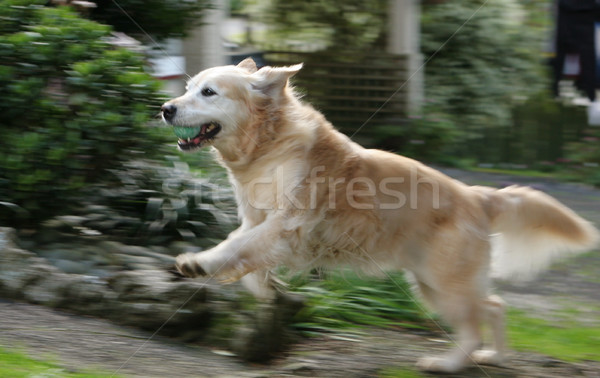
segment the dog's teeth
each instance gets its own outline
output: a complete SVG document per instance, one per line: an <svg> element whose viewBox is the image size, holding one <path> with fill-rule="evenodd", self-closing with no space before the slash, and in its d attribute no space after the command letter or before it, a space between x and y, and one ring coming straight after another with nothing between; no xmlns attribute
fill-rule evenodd
<svg viewBox="0 0 600 378"><path fill-rule="evenodd" d="M212 131L215 127L215 125L214 124L210 124L207 128L208 133L209 132Z"/></svg>

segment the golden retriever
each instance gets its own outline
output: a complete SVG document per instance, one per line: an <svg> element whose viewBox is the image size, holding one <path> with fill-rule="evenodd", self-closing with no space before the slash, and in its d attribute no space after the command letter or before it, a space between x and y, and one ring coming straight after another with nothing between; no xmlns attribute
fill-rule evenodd
<svg viewBox="0 0 600 378"><path fill-rule="evenodd" d="M347 265L376 273L391 269L411 271L423 297L457 332L456 348L441 357L426 357L417 362L420 369L454 373L469 363L501 363L504 349L504 305L498 297L488 295L490 277L531 277L561 255L588 250L596 245L600 236L594 227L547 194L525 187L492 188L468 186L414 160L383 151L363 148L338 131L314 108L300 100L288 81L303 65L258 68L250 58L239 64L207 69L190 80L185 94L162 105L163 119L174 126L182 150L190 151L209 145L215 148L235 190L241 226L219 245L205 252L177 256L176 267L184 276L206 275L232 281L242 278L247 287L258 296L269 296L269 270L279 265L297 269L319 266L333 267ZM480 350L480 323L489 321L495 341L490 349Z"/></svg>

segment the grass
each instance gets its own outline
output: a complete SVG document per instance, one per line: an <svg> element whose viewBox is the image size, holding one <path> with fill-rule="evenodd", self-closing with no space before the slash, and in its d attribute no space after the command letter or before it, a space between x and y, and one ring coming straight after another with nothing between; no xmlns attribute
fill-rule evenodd
<svg viewBox="0 0 600 378"><path fill-rule="evenodd" d="M516 169L494 168L471 167L467 169L476 172L486 173L501 174L518 176L540 178L551 178L566 181L568 177L566 172L557 171L549 172L545 172L533 169Z"/></svg>
<svg viewBox="0 0 600 378"><path fill-rule="evenodd" d="M583 310L573 309L567 309L559 313L556 321L549 321L528 316L525 312L511 308L508 312L508 337L510 344L510 349L526 352L534 352L550 356L564 361L573 362L588 360L600 361L600 328L592 326L582 326L577 322L578 314ZM417 371L405 368L387 368L379 371L378 378L408 378L425 377Z"/></svg>
<svg viewBox="0 0 600 378"><path fill-rule="evenodd" d="M388 368L390 369L385 369L379 372L378 375L379 378L420 378L425 376L418 372L419 371L403 368Z"/></svg>
<svg viewBox="0 0 600 378"><path fill-rule="evenodd" d="M356 332L365 326L386 327L424 328L424 315L412 296L410 288L401 273L395 273L385 278L363 277L351 271L330 272L324 279L316 281L300 277L292 278L291 291L302 294L307 300L307 306L297 315L295 327L309 335L323 332L346 333Z"/></svg>
<svg viewBox="0 0 600 378"><path fill-rule="evenodd" d="M520 351L531 351L551 356L566 361L576 361L589 360L600 361L600 328L583 326L577 323L577 314L573 314L567 318L552 322L527 316L524 312L516 310L510 310L508 314L508 337L511 348Z"/></svg>
<svg viewBox="0 0 600 378"><path fill-rule="evenodd" d="M349 271L331 272L323 280L313 280L305 278L296 278L291 281L291 291L304 295L307 300L307 305L296 317L295 327L308 335L327 333L345 334L349 335L358 334L366 327L397 328L424 328L428 326L427 316L414 301L409 286L400 273L395 273L386 278L366 278ZM507 331L511 349L519 351L529 351L543 354L567 361L600 360L600 328L579 324L577 311L571 309L557 315L556 319L551 321L532 317L521 311L512 309L508 312Z"/></svg>
<svg viewBox="0 0 600 378"><path fill-rule="evenodd" d="M582 183L600 188L600 175L596 174L591 174L589 170L577 170L573 168L565 167L555 167L552 171L536 170L535 168L527 169L515 169L495 167L491 167L489 168L470 165L466 165L459 168L475 172L510 175L515 176L528 177L542 179L552 179L561 182L569 182Z"/></svg>
<svg viewBox="0 0 600 378"><path fill-rule="evenodd" d="M113 375L109 373L87 372L78 373L74 372L67 372L54 362L37 360L29 357L23 353L0 348L0 377L7 378L36 377L45 377L60 378L64 377L73 378L95 378L112 377Z"/></svg>

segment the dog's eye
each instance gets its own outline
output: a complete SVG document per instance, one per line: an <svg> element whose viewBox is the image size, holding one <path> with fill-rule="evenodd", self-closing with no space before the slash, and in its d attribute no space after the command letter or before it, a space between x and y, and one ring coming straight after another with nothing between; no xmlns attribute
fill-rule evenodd
<svg viewBox="0 0 600 378"><path fill-rule="evenodd" d="M213 89L207 87L203 89L202 90L201 92L202 96L209 97L213 96L217 94Z"/></svg>

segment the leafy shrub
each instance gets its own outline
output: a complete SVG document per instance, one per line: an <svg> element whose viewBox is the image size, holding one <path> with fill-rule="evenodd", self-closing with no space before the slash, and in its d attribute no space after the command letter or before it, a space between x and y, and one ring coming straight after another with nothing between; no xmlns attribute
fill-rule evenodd
<svg viewBox="0 0 600 378"><path fill-rule="evenodd" d="M529 15L517 0L486 4L483 8L480 1L469 0L461 2L445 2L424 7L422 23L422 51L426 57L434 56L426 65L426 76L427 96L440 101L443 110L472 126L485 127L506 125L510 123L510 111L516 97L534 93L545 85L544 71L542 71L539 47L541 42L541 35L526 24Z"/></svg>
<svg viewBox="0 0 600 378"><path fill-rule="evenodd" d="M400 126L396 124L387 126L383 125L376 128L374 134L377 135L376 144L384 149L396 152L405 156L429 162L444 163L453 163L449 161L451 156L448 152L448 147L460 136L460 132L451 119L431 106L426 106L420 115L411 116L405 123Z"/></svg>
<svg viewBox="0 0 600 378"><path fill-rule="evenodd" d="M600 128L595 127L586 129L583 133L583 137L578 141L569 143L566 148L568 159L565 161L569 164L570 170L576 179L581 180L590 184L600 187Z"/></svg>
<svg viewBox="0 0 600 378"><path fill-rule="evenodd" d="M447 1L423 6L421 49L425 57L429 59L425 68L425 92L427 98L435 102L441 111L449 116L461 130L462 143L456 146L461 155L485 159L492 153L497 155L497 151L490 151L489 141L484 140L491 129L497 134L512 124L512 108L525 98L538 92L547 85L547 75L543 68L540 49L545 33L532 26L530 19L534 14L516 0L485 3L474 0L468 0L459 2Z"/></svg>
<svg viewBox="0 0 600 378"><path fill-rule="evenodd" d="M127 162L113 172L117 182L97 184L86 191L82 207L73 213L81 219L81 226L129 244L166 245L174 241L184 240L204 248L218 244L237 224L237 215L234 194L225 177L219 178L212 170L200 176L189 171L189 165L172 156L172 166L166 166L162 163L139 160Z"/></svg>
<svg viewBox="0 0 600 378"><path fill-rule="evenodd" d="M503 161L512 163L529 164L539 161L538 166L544 170L550 170L554 167L560 167L568 157L566 148L570 142L578 141L587 125L587 118L585 108L565 102L558 101L545 91L530 98L526 101L513 109L513 124L510 130L506 151L503 157Z"/></svg>
<svg viewBox="0 0 600 378"><path fill-rule="evenodd" d="M146 126L151 116L156 113L160 102L158 91L160 84L143 71L143 58L129 51L112 47L105 40L111 28L81 18L68 8L50 8L41 6L45 1L10 0L0 2L0 75L0 111L3 116L3 126L0 132L0 197L4 202L18 205L27 211L29 219L40 220L64 210L71 204L69 200L88 184L102 181L106 176L107 170L132 157L151 156L164 139L159 132ZM0 212L0 223L14 223L12 211Z"/></svg>
<svg viewBox="0 0 600 378"><path fill-rule="evenodd" d="M354 0L341 2L336 0L304 1L292 0L262 0L247 3L246 11L259 21L269 25L269 33L265 34L264 38L267 45L300 45L319 46L327 50L346 49L351 46L357 50L370 48L376 45L382 45L386 26L385 17L387 10L387 2L383 0Z"/></svg>

